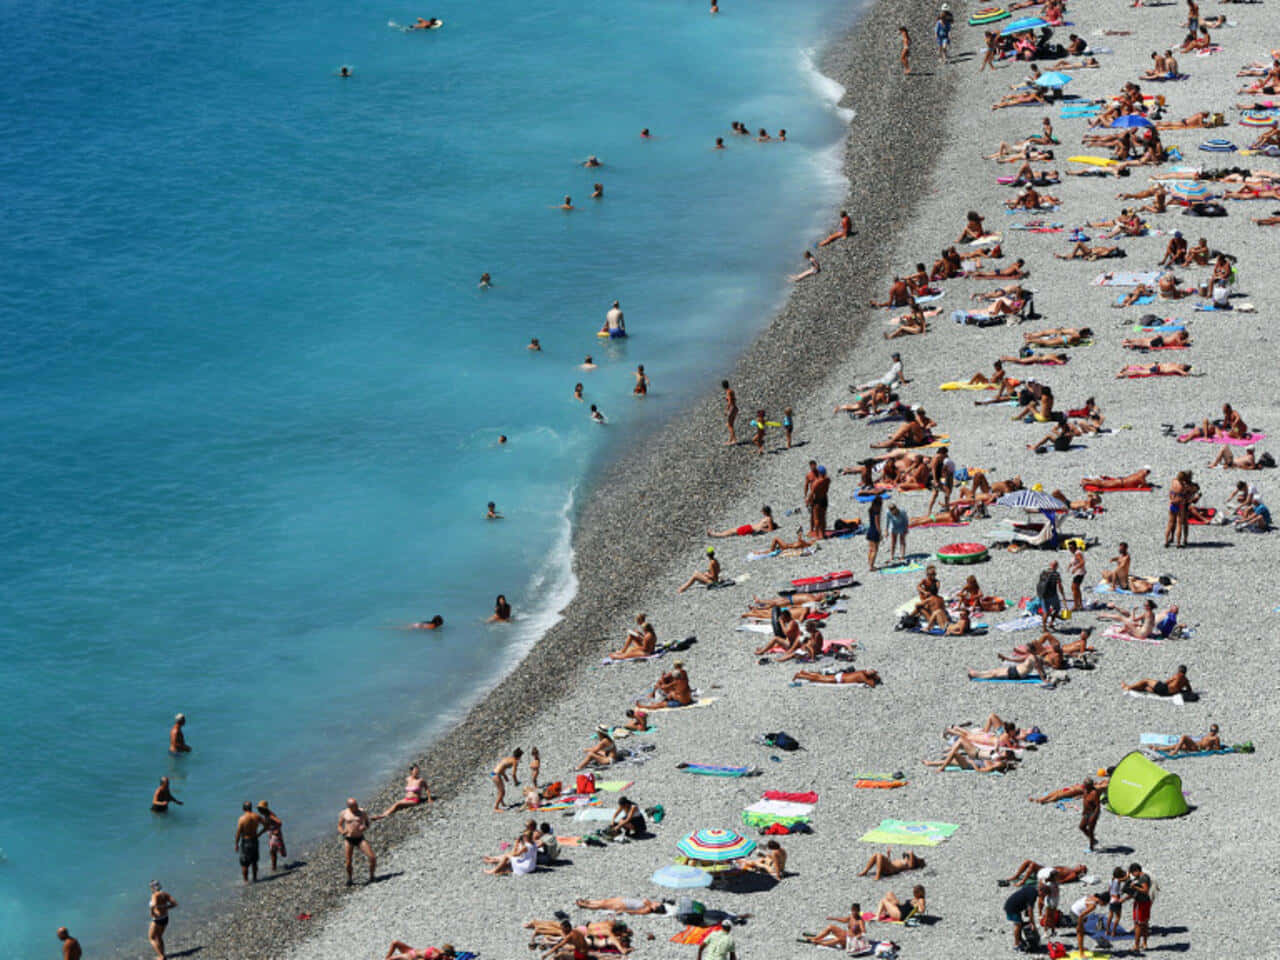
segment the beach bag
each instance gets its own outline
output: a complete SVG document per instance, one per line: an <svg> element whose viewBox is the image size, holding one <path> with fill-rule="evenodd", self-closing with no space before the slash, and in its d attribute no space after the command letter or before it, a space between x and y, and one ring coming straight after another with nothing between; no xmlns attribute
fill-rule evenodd
<svg viewBox="0 0 1280 960"><path fill-rule="evenodd" d="M1033 727L1025 738L1027 743L1036 744L1042 744L1047 742L1048 738L1040 731L1038 727Z"/></svg>
<svg viewBox="0 0 1280 960"><path fill-rule="evenodd" d="M1272 454L1268 453L1264 453L1258 458L1257 462L1260 467L1269 468L1275 468L1276 462Z"/></svg>
<svg viewBox="0 0 1280 960"><path fill-rule="evenodd" d="M591 794L595 792L595 785L594 774L590 773L578 773L576 780L576 792L579 794Z"/></svg>
<svg viewBox="0 0 1280 960"><path fill-rule="evenodd" d="M661 823L665 816L665 810L662 804L656 804L646 809L646 814L651 821L655 824Z"/></svg>
<svg viewBox="0 0 1280 960"><path fill-rule="evenodd" d="M1064 943L1053 941L1049 941L1046 946L1048 956L1054 960L1064 960L1068 955L1068 948Z"/></svg>
<svg viewBox="0 0 1280 960"><path fill-rule="evenodd" d="M800 749L799 743L790 735L784 732L765 734L764 741L766 745L785 751L792 752Z"/></svg>
<svg viewBox="0 0 1280 960"><path fill-rule="evenodd" d="M560 796L563 788L561 781L553 781L545 786L543 790L543 799L553 799Z"/></svg>

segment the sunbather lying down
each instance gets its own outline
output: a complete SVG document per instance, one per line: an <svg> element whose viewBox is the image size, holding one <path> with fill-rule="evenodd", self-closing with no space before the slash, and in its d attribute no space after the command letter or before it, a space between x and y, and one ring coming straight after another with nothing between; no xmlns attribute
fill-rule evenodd
<svg viewBox="0 0 1280 960"><path fill-rule="evenodd" d="M981 671L970 669L966 672L970 679L995 679L1002 678L1011 680L1026 679L1033 673L1043 680L1047 680L1044 661L1040 656L1034 653L1029 653L1016 663Z"/></svg>
<svg viewBox="0 0 1280 960"><path fill-rule="evenodd" d="M1192 341L1187 331L1184 329L1165 334L1158 334L1146 337L1124 338L1122 344L1125 348L1142 350L1189 346Z"/></svg>
<svg viewBox="0 0 1280 960"><path fill-rule="evenodd" d="M1182 735L1175 744L1168 746L1152 746L1152 750L1172 756L1184 753L1193 753L1210 750L1218 750L1222 748L1222 742L1219 735L1219 728L1217 724L1210 724L1209 733L1203 737L1196 739L1188 735Z"/></svg>
<svg viewBox="0 0 1280 960"><path fill-rule="evenodd" d="M1192 368L1191 364L1166 362L1148 364L1127 364L1116 374L1116 378L1140 378L1154 376L1186 376L1190 375Z"/></svg>
<svg viewBox="0 0 1280 960"><path fill-rule="evenodd" d="M1060 801L1082 797L1085 791L1084 782L1055 790L1041 797L1028 797L1031 802L1041 804L1055 803ZM1109 781L1109 776L1113 768L1107 768L1107 775L1105 776L1091 778L1094 785L1101 790L1105 789Z"/></svg>
<svg viewBox="0 0 1280 960"><path fill-rule="evenodd" d="M439 948L431 947L416 949L401 941L395 940L389 947L385 960L447 960L456 956L455 948L450 944L444 944Z"/></svg>
<svg viewBox="0 0 1280 960"><path fill-rule="evenodd" d="M1162 697L1171 697L1179 694L1193 692L1186 674L1187 669L1186 665L1179 665L1174 675L1167 681L1143 679L1136 682L1122 685L1123 690L1131 692L1150 693Z"/></svg>
<svg viewBox="0 0 1280 960"><path fill-rule="evenodd" d="M887 440L870 444L873 449L884 449L900 447L909 447L922 446L932 441L932 434L917 421L910 421L901 425Z"/></svg>
<svg viewBox="0 0 1280 960"><path fill-rule="evenodd" d="M1149 297L1154 297L1156 293L1155 289L1145 284L1139 283L1112 306L1119 308L1123 308L1137 304L1141 299Z"/></svg>
<svg viewBox="0 0 1280 960"><path fill-rule="evenodd" d="M817 684L838 685L852 685L859 684L874 688L883 682L875 670L866 669L839 672L832 674L809 670L798 671L793 677L793 681L804 681Z"/></svg>
<svg viewBox="0 0 1280 960"><path fill-rule="evenodd" d="M865 876L874 869L875 873L874 879L879 880L886 876L892 876L906 871L926 867L926 861L909 849L904 851L901 857L897 859L893 859L891 848L887 848L885 853L876 853L871 856L863 870L858 873L859 877Z"/></svg>
<svg viewBox="0 0 1280 960"><path fill-rule="evenodd" d="M547 921L534 919L523 924L524 928L531 930L531 948L552 945L548 953L558 960L569 960L587 956L587 949L614 949L623 955L631 952L632 931L621 921L596 921L574 928L567 920L561 921L553 920Z"/></svg>
<svg viewBox="0 0 1280 960"><path fill-rule="evenodd" d="M1003 884L1023 885L1032 882L1045 866L1027 858L1019 866L1013 876L1004 879ZM1054 878L1060 883L1070 883L1080 881L1088 872L1086 864L1079 864L1073 867L1061 866L1054 866L1050 868L1054 874Z"/></svg>
<svg viewBox="0 0 1280 960"><path fill-rule="evenodd" d="M1051 354L1033 354L1029 356L1000 356L1001 363L1010 363L1020 365L1062 365L1068 363L1069 357L1066 353L1055 353Z"/></svg>
<svg viewBox="0 0 1280 960"><path fill-rule="evenodd" d="M635 915L664 914L676 905L674 900L654 900L646 898L612 897L595 899L579 898L574 902L580 909L597 910L605 910L617 913L625 913Z"/></svg>
<svg viewBox="0 0 1280 960"><path fill-rule="evenodd" d="M1075 328L1059 327L1039 331L1024 333L1024 341L1029 345L1041 347L1058 347L1077 346L1093 337L1093 331L1088 327Z"/></svg>
<svg viewBox="0 0 1280 960"><path fill-rule="evenodd" d="M1059 259L1066 260L1082 259L1092 261L1104 259L1125 257L1125 252L1118 246L1108 246L1104 245L1090 246L1082 241L1077 241L1070 254L1055 253L1054 256Z"/></svg>
<svg viewBox="0 0 1280 960"><path fill-rule="evenodd" d="M1035 641L1029 644L1016 646L1010 658L1000 654L1002 660L1020 659L1030 653L1035 653L1041 656L1051 669L1066 669L1068 657L1081 656L1089 652L1096 652L1096 648L1090 646L1088 642L1094 628L1090 627L1084 629L1079 637L1066 643L1061 643L1056 635L1046 631Z"/></svg>
<svg viewBox="0 0 1280 960"><path fill-rule="evenodd" d="M1081 485L1101 489L1125 489L1135 487L1150 486L1148 478L1150 472L1150 468L1143 468L1127 475L1119 477L1105 475L1082 478Z"/></svg>
<svg viewBox="0 0 1280 960"><path fill-rule="evenodd" d="M963 741L957 741L948 750L940 760L922 760L922 764L935 768L937 772L944 772L947 767L951 767L983 773L992 772L1002 772L1013 769L1018 761L1012 749L1003 748L997 751L994 756L988 758L976 757L971 754Z"/></svg>

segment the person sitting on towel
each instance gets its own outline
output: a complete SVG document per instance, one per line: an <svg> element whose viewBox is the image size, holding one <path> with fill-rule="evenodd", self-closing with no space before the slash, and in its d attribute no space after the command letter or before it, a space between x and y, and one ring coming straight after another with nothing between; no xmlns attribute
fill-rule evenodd
<svg viewBox="0 0 1280 960"><path fill-rule="evenodd" d="M770 840L765 846L764 851L757 856L743 862L741 866L743 870L765 873L780 881L784 877L787 858L787 853L776 840Z"/></svg>
<svg viewBox="0 0 1280 960"><path fill-rule="evenodd" d="M674 708L691 704L694 699L683 661L677 660L672 665L674 670L662 673L652 690L652 699L647 701L637 701L636 706L646 709Z"/></svg>
<svg viewBox="0 0 1280 960"><path fill-rule="evenodd" d="M784 607L778 610L777 622L775 628L775 635L761 648L754 651L757 657L764 656L772 652L778 652L784 654L793 654L800 648L801 640L801 632L799 624L793 617L789 608Z"/></svg>
<svg viewBox="0 0 1280 960"><path fill-rule="evenodd" d="M865 876L874 869L875 873L874 879L878 880L910 870L926 867L926 861L910 850L905 850L900 858L893 859L891 848L887 848L885 853L876 853L871 856L863 870L856 875L860 877Z"/></svg>
<svg viewBox="0 0 1280 960"><path fill-rule="evenodd" d="M768 504L761 507L761 518L753 523L746 524L720 531L707 530L706 535L713 538L723 538L773 532L778 529L778 525L774 519L772 509Z"/></svg>
<svg viewBox="0 0 1280 960"><path fill-rule="evenodd" d="M900 447L915 447L924 445L930 442L930 434L918 421L913 420L901 425L887 440L870 444L873 449L886 449Z"/></svg>
<svg viewBox="0 0 1280 960"><path fill-rule="evenodd" d="M647 620L646 615L642 613L637 615L636 622L636 627L628 630L623 648L617 651L611 651L608 656L614 660L636 659L651 656L655 653L657 640L654 628Z"/></svg>
<svg viewBox="0 0 1280 960"><path fill-rule="evenodd" d="M925 888L921 885L917 885L913 888L911 898L905 902L900 901L892 891L888 892L878 905L875 914L878 921L904 921L909 917L915 915L923 915L926 911Z"/></svg>
<svg viewBox="0 0 1280 960"><path fill-rule="evenodd" d="M1225 469L1235 469L1254 470L1259 468L1256 458L1256 448L1252 446L1246 448L1243 454L1235 455L1230 446L1223 445L1214 460L1209 464L1210 468L1221 466Z"/></svg>
<svg viewBox="0 0 1280 960"><path fill-rule="evenodd" d="M1168 746L1153 746L1152 750L1172 756L1179 754L1223 749L1219 733L1219 728L1217 724L1211 724L1207 735L1199 739L1195 739L1188 735L1182 735L1175 744Z"/></svg>
<svg viewBox="0 0 1280 960"><path fill-rule="evenodd" d="M1178 442L1185 443L1198 438L1212 439L1217 438L1243 439L1251 435L1247 424L1239 413L1228 402L1222 405L1222 417L1217 420L1203 419L1200 425L1178 438Z"/></svg>
<svg viewBox="0 0 1280 960"><path fill-rule="evenodd" d="M924 765L936 768L937 772L944 772L948 766L981 773L1004 772L1014 769L1018 762L1012 750L999 750L994 757L984 759L971 757L966 751L962 741L957 741L948 750L940 760L921 760Z"/></svg>
<svg viewBox="0 0 1280 960"><path fill-rule="evenodd" d="M970 679L994 679L1001 678L1011 680L1027 679L1033 672L1043 681L1048 679L1045 670L1045 665L1042 657L1035 653L1029 653L1015 663L1011 663L1006 667L999 667L983 671L969 669L967 672Z"/></svg>
<svg viewBox="0 0 1280 960"><path fill-rule="evenodd" d="M1186 665L1179 665L1174 675L1167 681L1161 681L1149 679L1143 679L1134 683L1122 684L1122 689L1129 692L1148 693L1161 697L1169 697L1192 692L1192 688L1186 674L1187 669Z"/></svg>
<svg viewBox="0 0 1280 960"><path fill-rule="evenodd" d="M604 831L612 836L616 836L621 833L633 838L643 836L646 831L646 823L645 818L637 805L627 797L623 796L619 798L616 810L611 822Z"/></svg>
<svg viewBox="0 0 1280 960"><path fill-rule="evenodd" d="M1144 603L1128 612L1122 610L1114 604L1107 604L1113 612L1100 614L1098 619L1116 622L1127 635L1140 639L1151 638L1156 632L1155 602L1148 598Z"/></svg>
<svg viewBox="0 0 1280 960"><path fill-rule="evenodd" d="M596 730L597 741L583 750L584 758L575 769L582 770L592 765L603 767L610 765L618 759L618 749L605 726L598 726Z"/></svg>

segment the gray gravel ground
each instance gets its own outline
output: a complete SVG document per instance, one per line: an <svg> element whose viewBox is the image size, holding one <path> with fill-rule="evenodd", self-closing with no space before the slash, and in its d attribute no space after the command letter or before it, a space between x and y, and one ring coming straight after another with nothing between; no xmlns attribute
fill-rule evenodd
<svg viewBox="0 0 1280 960"><path fill-rule="evenodd" d="M1162 550L1165 492L1111 495L1104 515L1068 526L1100 542L1087 553L1092 583L1121 539L1130 542L1137 573L1175 575L1183 622L1198 625L1193 639L1154 646L1100 640L1100 666L1053 690L967 683L963 668L994 666L996 652L1035 637L1028 632L943 641L892 631L892 610L911 595L916 577L864 573L826 634L859 639L858 665L877 668L887 682L880 690L791 688L786 666L757 666L750 649L763 638L732 630L747 599L789 577L845 568L866 571L864 539L829 542L812 558L744 562L750 539L717 542L734 588L674 595L674 587L701 561L702 529L751 521L764 501L780 512L800 506L805 463L813 456L833 469L859 460L892 429L830 416L849 383L880 375L896 347L911 379L904 398L923 404L952 437L956 462L1076 492L1081 476L1151 467L1163 487L1179 469L1194 469L1209 504L1220 505L1236 478L1204 469L1216 448L1162 437L1159 423L1195 421L1230 400L1260 429L1277 430L1269 320L1278 286L1269 277L1279 235L1247 222L1280 203L1231 203L1228 219L1192 221L1173 212L1152 219L1239 256L1240 285L1257 314L1192 314L1189 301L1147 309L1191 320L1194 348L1170 354L1211 379L1116 380L1113 373L1132 358L1118 343L1143 309L1109 309L1114 290L1087 283L1104 265L1053 260L1065 235L1009 232L1001 205L1009 195L981 154L1036 131L1043 110L1019 108L990 113L986 106L1023 74L1017 66L979 75L975 58L939 70L929 59L933 5L919 1L875 8L863 28L832 45L825 63L857 111L846 160L856 238L822 250L823 274L805 282L731 375L744 410L796 408L798 448L757 457L750 447L723 448L717 392L614 469L611 500L587 504L577 522L578 597L532 655L425 758L429 779L445 799L430 812L399 816L372 832L387 880L343 894L336 842L309 852L305 870L246 894L233 913L195 929L175 924L174 949L202 942L204 957L379 957L393 937L421 946L450 942L493 959L526 955L521 921L571 907L576 896L659 895L647 880L687 829L739 825L739 811L767 789L819 791L814 835L785 839L793 874L771 891L706 894L708 905L756 914L736 935L742 958L807 955L795 938L858 899L868 910L890 888L903 897L916 881L926 885L934 926L875 928L914 956L983 957L1010 951L996 880L1028 856L1044 863L1086 863L1100 877L1136 858L1160 883L1152 950L1252 957L1274 955L1275 923L1261 918L1277 891L1265 811L1277 773L1268 738L1277 683L1262 641L1277 616L1265 587L1274 540L1221 527L1196 527L1189 550ZM699 643L683 656L695 684L720 699L710 708L660 716L648 763L618 773L642 807L662 802L668 814L654 839L616 848L572 850L571 863L521 879L485 877L478 859L517 834L523 816L493 814L485 770L513 744L541 746L544 779L566 779L597 722L615 720L666 664L595 665L641 609L667 640L696 633ZM1026 257L1042 321L985 330L954 325L945 314L994 281L951 281L929 336L881 341L887 312L862 309L869 292L881 297L891 273L932 258L958 235L968 208L1004 230L1008 257ZM1194 811L1177 821L1128 821L1104 814L1098 836L1112 852L1088 856L1074 815L1025 800L1120 759L1146 730L1200 735L1215 720L1228 741L1254 740L1258 754L1175 760ZM1093 326L1097 343L1073 351L1069 366L1038 371L1066 406L1095 395L1116 434L1086 439L1081 450L1036 456L1025 449L1045 428L1010 422L1009 407L974 408L972 393L938 393L937 384L988 369L994 356L1016 353L1025 330L1057 325ZM1149 51L1178 40L1181 6L1118 10L1091 0L1074 0L1071 29L1111 49L1100 70L1076 72L1072 92L1098 97L1137 77ZM1008 777L925 773L920 758L939 755L943 725L995 712L1044 729L1050 741ZM1226 50L1210 58L1180 57L1192 79L1162 87L1174 118L1211 106L1235 118L1235 69L1267 52L1251 40L1271 23L1266 6L1221 6L1240 26L1214 32ZM854 876L876 847L855 840L884 817L945 820L962 826L919 873L879 882ZM996 552L977 568L941 569L944 589L972 570L987 592L1014 598L1031 593L1045 554ZM1057 219L1070 225L1119 212L1115 192L1146 185L1141 171L1127 180L1067 178ZM1170 675L1181 661L1205 697L1184 707L1122 697L1121 681ZM693 957L694 948L668 944L675 920L639 917L637 956ZM761 765L763 776L735 781L693 777L673 769L680 760ZM912 531L912 552L984 537L1001 515L968 528ZM907 769L913 782L897 792L852 789L853 771ZM1246 140L1252 132L1233 124L1221 131L1168 134L1193 163L1222 160L1194 149L1209 134ZM918 76L905 81L896 71L896 21L912 25ZM1124 241L1126 271L1154 267L1165 238ZM755 733L788 730L807 748L782 755L751 743ZM832 515L864 514L843 477L833 484ZM1081 121L1055 120L1065 156L1080 152ZM958 26L953 50L971 52L982 42L979 29ZM917 515L928 496L908 493L897 501ZM1101 26L1134 29L1135 37L1095 37ZM1248 475L1270 493L1270 473ZM584 832L565 819L560 832ZM1095 621L1084 613L1068 629Z"/></svg>

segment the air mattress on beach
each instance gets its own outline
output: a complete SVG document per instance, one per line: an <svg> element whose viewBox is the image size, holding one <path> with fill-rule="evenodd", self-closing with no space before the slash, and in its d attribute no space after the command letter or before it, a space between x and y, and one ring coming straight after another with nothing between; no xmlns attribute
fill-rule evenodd
<svg viewBox="0 0 1280 960"><path fill-rule="evenodd" d="M1219 435L1212 437L1192 437L1189 433L1181 435L1178 439L1184 442L1188 441L1223 445L1244 446L1251 446L1262 440L1266 439L1266 434L1260 433L1252 433L1246 437L1240 438Z"/></svg>

